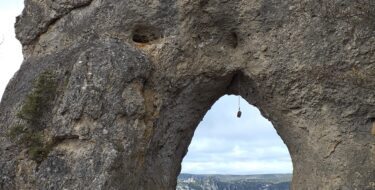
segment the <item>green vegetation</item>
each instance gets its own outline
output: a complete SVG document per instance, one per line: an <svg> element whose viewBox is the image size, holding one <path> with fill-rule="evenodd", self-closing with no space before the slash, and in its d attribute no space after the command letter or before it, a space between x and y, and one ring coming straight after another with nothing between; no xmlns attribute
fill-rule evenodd
<svg viewBox="0 0 375 190"><path fill-rule="evenodd" d="M23 119L32 125L38 125L38 123L43 114L44 110L48 107L51 100L53 100L56 93L56 80L54 75L52 72L46 71L41 74L34 83L34 88L32 92L27 96L23 106L17 115L19 118Z"/></svg>
<svg viewBox="0 0 375 190"><path fill-rule="evenodd" d="M48 153L52 150L53 146L53 143L51 142L45 143L43 140L44 136L40 133L36 133L28 137L31 143L30 142L28 153L31 159L37 162L37 163L41 163L48 155Z"/></svg>
<svg viewBox="0 0 375 190"><path fill-rule="evenodd" d="M24 125L19 125L21 124L17 125L16 125L11 128L10 129L8 132L8 137L12 138L13 139L17 138L20 134L22 134L26 132L26 129Z"/></svg>
<svg viewBox="0 0 375 190"><path fill-rule="evenodd" d="M44 159L48 154L48 153L51 149L53 143L45 141L44 135L43 135L42 131L33 131L23 125L15 125L10 129L8 133L8 137L12 138L13 140L23 146L28 148L28 153L31 159L39 163L44 160Z"/></svg>
<svg viewBox="0 0 375 190"><path fill-rule="evenodd" d="M47 71L41 74L34 82L33 88L31 93L27 95L24 103L17 115L26 124L19 124L12 127L11 128L8 133L8 136L21 145L28 148L28 153L30 158L38 163L42 162L46 157L51 150L54 143L47 141L43 133L44 126L42 120L42 115L49 110L51 101L55 98L56 93L57 83L54 73Z"/></svg>

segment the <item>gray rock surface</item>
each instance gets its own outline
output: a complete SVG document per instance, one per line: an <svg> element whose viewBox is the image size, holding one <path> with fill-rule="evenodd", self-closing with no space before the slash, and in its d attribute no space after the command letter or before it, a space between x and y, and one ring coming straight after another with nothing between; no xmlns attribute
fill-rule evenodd
<svg viewBox="0 0 375 190"><path fill-rule="evenodd" d="M375 189L375 137L372 130L375 120L375 6L371 0L280 0L139 0L135 1L95 0L26 0L24 12L17 18L16 29L17 36L23 45L24 61L20 69L8 85L0 105L0 189L8 190L37 189L133 189L138 190L175 189L177 176L181 168L180 164L198 124L212 104L224 94L238 94L260 109L263 115L270 120L289 149L294 167L292 186L295 190L314 189Z"/></svg>

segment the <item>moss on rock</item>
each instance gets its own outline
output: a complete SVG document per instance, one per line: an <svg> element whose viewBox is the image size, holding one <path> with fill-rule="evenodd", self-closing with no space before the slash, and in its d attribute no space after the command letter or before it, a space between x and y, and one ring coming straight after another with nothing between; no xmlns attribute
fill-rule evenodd
<svg viewBox="0 0 375 190"><path fill-rule="evenodd" d="M31 93L27 95L25 102L21 109L17 114L18 117L26 121L34 127L39 124L39 121L43 114L45 110L49 107L49 103L53 100L56 93L56 78L54 73L49 71L45 71L36 79L34 83L34 87Z"/></svg>
<svg viewBox="0 0 375 190"><path fill-rule="evenodd" d="M49 71L45 71L34 81L34 85L32 91L26 97L25 101L17 115L21 120L25 121L25 125L19 124L14 126L10 129L8 133L8 137L13 139L16 142L28 149L28 153L30 158L38 163L42 162L46 157L51 150L53 143L48 141L45 137L43 133L44 128L42 121L43 114L50 109L50 104L54 99L56 94L57 84L55 73Z"/></svg>

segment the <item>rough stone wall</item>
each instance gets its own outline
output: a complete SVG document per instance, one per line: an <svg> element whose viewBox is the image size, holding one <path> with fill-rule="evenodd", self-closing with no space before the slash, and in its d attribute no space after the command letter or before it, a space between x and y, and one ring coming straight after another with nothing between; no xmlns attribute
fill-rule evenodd
<svg viewBox="0 0 375 190"><path fill-rule="evenodd" d="M22 42L25 59L20 69L9 83L0 105L0 189L133 189L137 190L174 189L181 162L193 135L194 130L212 104L223 94L238 94L260 109L263 115L271 121L289 149L293 163L293 189L369 189L375 189L375 139L373 126L375 121L375 16L373 2L365 0L284 0L174 0L79 0L75 1L55 0L26 0L24 12L17 18L16 29L17 37ZM236 88L240 80L241 88Z"/></svg>

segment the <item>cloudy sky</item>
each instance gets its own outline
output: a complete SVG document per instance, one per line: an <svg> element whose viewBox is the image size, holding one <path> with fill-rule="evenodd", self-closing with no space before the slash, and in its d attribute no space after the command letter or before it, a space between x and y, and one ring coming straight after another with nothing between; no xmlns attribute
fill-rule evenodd
<svg viewBox="0 0 375 190"><path fill-rule="evenodd" d="M195 132L193 140L189 147L189 151L182 164L182 172L186 173L205 174L254 174L277 173L292 173L292 163L287 149L270 122L266 119L262 117L258 109L248 104L245 100L241 99L241 109L243 113L242 118L237 118L236 114L238 107L238 97L234 96L222 96L212 107L207 113ZM21 47L14 34L14 27L15 17L21 13L23 6L23 0L0 0L0 98L5 88L7 83L20 66L22 59Z"/></svg>
<svg viewBox="0 0 375 190"><path fill-rule="evenodd" d="M238 96L222 96L212 107L207 113L195 132L192 143L190 144L188 153L182 164L182 172L187 173L242 174L288 173L292 173L292 166L290 157L287 148L278 135L270 122L262 116L257 108L249 104L241 98L241 105L242 117L237 119L236 115L238 107Z"/></svg>

